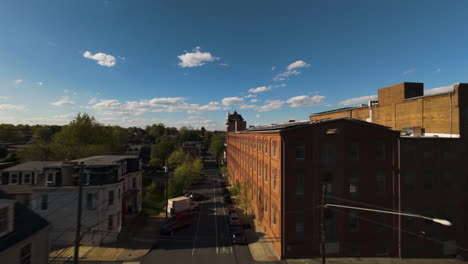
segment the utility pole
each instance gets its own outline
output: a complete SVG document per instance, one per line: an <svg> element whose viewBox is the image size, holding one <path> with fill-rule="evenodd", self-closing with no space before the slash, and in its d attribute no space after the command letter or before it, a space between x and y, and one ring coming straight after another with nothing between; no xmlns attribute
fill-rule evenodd
<svg viewBox="0 0 468 264"><path fill-rule="evenodd" d="M167 161L164 167L165 176L166 180L165 189L165 196L166 204L165 217L167 220L168 214L168 170Z"/></svg>
<svg viewBox="0 0 468 264"><path fill-rule="evenodd" d="M82 204L82 194L83 184L84 168L84 164L82 161L79 165L78 183L79 187L78 196L77 220L76 229L75 239L74 252L74 264L78 264L79 262L79 251L81 236L80 232L81 226Z"/></svg>
<svg viewBox="0 0 468 264"><path fill-rule="evenodd" d="M325 214L326 207L325 206L325 199L326 189L326 185L323 185L322 190L322 203L321 222L321 246L322 264L326 264L326 254L325 249L326 235Z"/></svg>

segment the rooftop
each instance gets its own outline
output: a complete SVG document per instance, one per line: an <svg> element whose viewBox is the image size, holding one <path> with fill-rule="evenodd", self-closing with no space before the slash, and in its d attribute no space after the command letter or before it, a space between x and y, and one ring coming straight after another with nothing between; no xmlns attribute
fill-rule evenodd
<svg viewBox="0 0 468 264"><path fill-rule="evenodd" d="M19 242L24 240L38 231L49 226L49 222L28 208L24 206L17 202L15 202L14 209L14 227L13 231L6 235L0 238L0 253ZM0 190L0 199L13 199L8 195Z"/></svg>
<svg viewBox="0 0 468 264"><path fill-rule="evenodd" d="M25 162L8 168L3 170L5 172L28 171L42 170L46 167L57 167L61 166L62 162L60 161L28 161L30 162Z"/></svg>
<svg viewBox="0 0 468 264"><path fill-rule="evenodd" d="M97 165L95 166L104 165L114 165L118 162L127 159L138 159L138 156L130 155L104 155L100 156L95 156L74 160L72 161L76 162L81 163L79 162L84 162L85 165Z"/></svg>
<svg viewBox="0 0 468 264"><path fill-rule="evenodd" d="M270 132L295 128L302 127L312 126L321 124L334 122L339 121L345 121L350 122L376 127L382 128L391 130L390 128L385 126L356 119L344 117L340 118L327 119L316 121L306 121L292 122L280 124L265 126L249 128L248 130L241 131L238 133L261 132L266 132L270 131Z"/></svg>

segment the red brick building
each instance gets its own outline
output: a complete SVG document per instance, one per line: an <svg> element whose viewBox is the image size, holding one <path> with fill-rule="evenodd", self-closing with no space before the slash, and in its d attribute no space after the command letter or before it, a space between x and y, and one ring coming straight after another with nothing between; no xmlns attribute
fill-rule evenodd
<svg viewBox="0 0 468 264"><path fill-rule="evenodd" d="M398 183L398 151L397 140L399 133L382 126L348 118L336 119L319 122L301 122L254 128L242 131L233 125L228 117L227 154L227 162L231 180L246 187L250 195L252 211L267 236L273 243L278 256L282 258L320 256L321 227L321 206L322 186L327 185L327 203L354 205L363 203L398 211L397 191ZM389 215L379 215L375 213L355 212L343 209L327 209L326 220L327 254L331 256L366 256L370 257L383 256L398 257L398 217Z"/></svg>

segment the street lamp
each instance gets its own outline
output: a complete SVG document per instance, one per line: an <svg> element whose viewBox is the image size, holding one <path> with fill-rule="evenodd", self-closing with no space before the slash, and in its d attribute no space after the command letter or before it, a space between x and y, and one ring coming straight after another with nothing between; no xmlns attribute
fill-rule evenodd
<svg viewBox="0 0 468 264"><path fill-rule="evenodd" d="M406 216L419 218L429 220L440 224L446 226L450 226L453 224L449 221L444 219L437 218L433 218L417 214L398 212L389 211L358 207L334 204L326 203L328 204L324 204L326 187L324 185L323 189L322 202L323 206L322 213L322 242L321 246L322 256L322 263L324 264L326 263L325 244L325 221L324 214L326 208L329 207L343 208L356 210L367 211L397 215L401 215Z"/></svg>
<svg viewBox="0 0 468 264"><path fill-rule="evenodd" d="M324 207L331 207L344 208L357 210L368 211L391 214L398 215L408 216L413 217L420 218L433 221L434 222L447 226L451 226L453 224L449 221L444 219L437 218L433 218L417 214L399 212L395 212L391 211L381 210L366 208L350 206L341 205L333 204L325 204Z"/></svg>

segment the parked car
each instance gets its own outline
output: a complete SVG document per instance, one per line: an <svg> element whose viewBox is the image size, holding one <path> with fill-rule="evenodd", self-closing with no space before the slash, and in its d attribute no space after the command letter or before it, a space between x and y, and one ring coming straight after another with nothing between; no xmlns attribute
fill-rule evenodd
<svg viewBox="0 0 468 264"><path fill-rule="evenodd" d="M170 218L169 218L168 222L175 221L181 221L189 219L191 219L193 215L191 211L187 211L175 215Z"/></svg>
<svg viewBox="0 0 468 264"><path fill-rule="evenodd" d="M184 195L186 197L190 197L192 193L191 191L187 191L189 192L185 192Z"/></svg>
<svg viewBox="0 0 468 264"><path fill-rule="evenodd" d="M207 197L202 194L198 193L191 193L190 198L194 201L199 201L207 199L205 198Z"/></svg>
<svg viewBox="0 0 468 264"><path fill-rule="evenodd" d="M228 221L229 225L234 226L239 226L240 224L240 220L237 214L235 213L233 213L228 215Z"/></svg>
<svg viewBox="0 0 468 264"><path fill-rule="evenodd" d="M179 230L185 228L189 226L191 222L191 219L185 219L187 220L176 221L172 221L165 224L161 227L160 232L163 235L167 235Z"/></svg>
<svg viewBox="0 0 468 264"><path fill-rule="evenodd" d="M247 240L242 227L238 226L232 226L230 229L231 233L231 237L233 244L247 244Z"/></svg>
<svg viewBox="0 0 468 264"><path fill-rule="evenodd" d="M228 204L231 204L232 202L232 200L230 196L229 195L225 195L224 198L224 202Z"/></svg>
<svg viewBox="0 0 468 264"><path fill-rule="evenodd" d="M223 194L226 195L230 195L230 193L228 189L227 188L223 188Z"/></svg>

